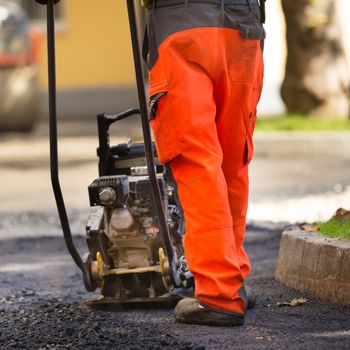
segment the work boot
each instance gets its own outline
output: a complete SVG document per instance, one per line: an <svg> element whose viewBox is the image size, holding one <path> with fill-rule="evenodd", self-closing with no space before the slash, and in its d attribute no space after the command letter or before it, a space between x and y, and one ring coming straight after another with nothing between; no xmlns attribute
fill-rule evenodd
<svg viewBox="0 0 350 350"><path fill-rule="evenodd" d="M175 317L177 321L181 323L202 325L217 326L238 326L244 324L244 314L237 314L214 309L208 306L203 304L196 299L190 298L186 298L181 300L180 300L175 309Z"/></svg>

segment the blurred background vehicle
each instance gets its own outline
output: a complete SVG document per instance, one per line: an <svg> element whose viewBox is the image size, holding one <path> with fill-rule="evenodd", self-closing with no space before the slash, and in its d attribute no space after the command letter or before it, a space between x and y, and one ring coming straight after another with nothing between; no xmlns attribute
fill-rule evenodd
<svg viewBox="0 0 350 350"><path fill-rule="evenodd" d="M0 0L0 132L5 131L30 131L40 116L41 101L40 96L38 63L40 46L40 34L29 27L29 21L26 14L19 4L13 1L5 0Z"/></svg>

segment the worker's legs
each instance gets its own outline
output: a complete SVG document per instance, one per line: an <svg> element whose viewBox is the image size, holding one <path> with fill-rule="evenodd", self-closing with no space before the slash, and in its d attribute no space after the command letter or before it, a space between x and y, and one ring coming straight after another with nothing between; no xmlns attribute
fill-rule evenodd
<svg viewBox="0 0 350 350"><path fill-rule="evenodd" d="M185 251L190 270L195 275L196 289L196 297L203 303L216 309L227 311L237 314L244 314L246 308L241 292L241 288L250 269L249 262L242 245L244 236L248 194L248 179L247 166L252 153L251 141L252 111L256 103L254 98L257 82L259 62L262 62L259 41L255 36L261 36L260 28L256 24L252 24L252 31L236 30L227 28L211 27L195 28L177 31L165 38L157 38L161 43L149 61L154 63L150 74L151 118L160 163L169 163L176 181L180 199L186 220ZM168 20L173 20L179 7L175 7L170 11L158 12L155 29L163 16L175 15ZM237 8L233 7L227 15L251 16L246 7L237 12ZM215 6L208 5L211 11L205 14L218 14ZM191 21L196 15L195 11L191 15Z"/></svg>
<svg viewBox="0 0 350 350"><path fill-rule="evenodd" d="M167 40L159 49L159 59L151 74L151 93L153 100L158 97L158 110L152 122L161 163L169 162L178 190L186 221L185 250L189 266L195 277L197 298L208 306L241 314L245 312L245 306L239 291L249 270L249 263L242 246L244 231L248 184L247 179L247 166L244 159L247 130L245 119L242 113L239 95L230 97L234 98L228 114L224 90L231 90L233 82L228 78L231 65L225 65L222 61L231 45L239 44L243 40L238 31L213 28L205 28L178 33ZM209 47L213 44L222 49L213 51ZM204 64L202 55L204 49L206 53L206 59ZM184 46L188 51L179 52ZM245 99L250 100L250 94Z"/></svg>
<svg viewBox="0 0 350 350"><path fill-rule="evenodd" d="M197 129L194 133L194 139L190 148L170 162L174 177L177 182L180 200L184 211L186 222L186 231L184 240L186 257L190 268L195 277L196 288L195 293L197 298L207 305L220 309L242 314L245 310L245 306L238 292L243 283L243 278L240 271L239 260L235 243L225 178L221 168L222 158L220 146L217 154L202 141L208 131L216 132L213 126L213 117L207 116L207 127L201 131Z"/></svg>

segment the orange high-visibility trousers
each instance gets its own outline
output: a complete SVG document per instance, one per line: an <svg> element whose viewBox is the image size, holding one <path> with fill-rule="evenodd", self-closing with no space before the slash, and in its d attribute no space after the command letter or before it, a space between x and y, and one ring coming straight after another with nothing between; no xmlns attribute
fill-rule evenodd
<svg viewBox="0 0 350 350"><path fill-rule="evenodd" d="M185 253L189 267L195 278L195 295L202 302L210 307L244 315L246 306L240 290L250 271L250 266L248 258L243 247L248 197L248 165L253 155L253 146L252 137L256 119L256 107L261 94L263 75L263 62L260 38L245 38L240 30L221 27L198 27L174 32L162 41L157 50L158 57L150 72L150 88L151 104L154 110L151 122L160 162L169 164L174 177L185 218L186 228L184 239Z"/></svg>

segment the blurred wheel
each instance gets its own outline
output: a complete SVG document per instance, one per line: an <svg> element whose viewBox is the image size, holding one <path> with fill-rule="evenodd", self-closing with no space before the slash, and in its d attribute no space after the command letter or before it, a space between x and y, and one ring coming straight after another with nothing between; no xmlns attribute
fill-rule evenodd
<svg viewBox="0 0 350 350"><path fill-rule="evenodd" d="M18 3L7 0L0 0L0 131L28 131L32 129L39 116L40 110L40 93L38 81L38 72L37 61L39 56L40 42L40 37L30 30L28 25L29 21L25 13Z"/></svg>
<svg viewBox="0 0 350 350"><path fill-rule="evenodd" d="M0 69L0 131L19 131L26 132L31 130L34 126L40 114L41 101L40 100L40 92L38 80L38 70L36 66L28 66L23 67Z"/></svg>

